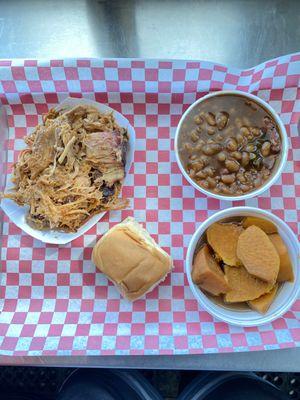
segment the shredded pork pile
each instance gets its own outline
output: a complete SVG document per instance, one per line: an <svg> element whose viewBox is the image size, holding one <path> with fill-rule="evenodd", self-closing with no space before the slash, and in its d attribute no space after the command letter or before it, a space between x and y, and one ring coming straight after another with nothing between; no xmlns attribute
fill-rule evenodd
<svg viewBox="0 0 300 400"><path fill-rule="evenodd" d="M126 208L128 201L118 198L125 175L125 160L128 141L127 131L117 125L112 114L101 114L96 108L80 105L66 111L59 111L51 110L44 118L43 124L37 126L32 134L24 138L28 147L22 151L14 168L12 180L15 186L13 192L5 194L5 198L11 198L20 205L29 205L30 209L27 218L28 223L38 230L48 229L61 230L68 232L74 232L94 214L106 210Z"/></svg>

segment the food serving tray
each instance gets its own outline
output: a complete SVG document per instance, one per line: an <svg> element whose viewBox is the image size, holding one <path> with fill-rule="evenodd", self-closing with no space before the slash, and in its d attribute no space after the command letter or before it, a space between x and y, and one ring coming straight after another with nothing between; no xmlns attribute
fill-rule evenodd
<svg viewBox="0 0 300 400"><path fill-rule="evenodd" d="M209 198L194 189L183 177L176 163L173 149L175 130L181 115L191 103L208 92L223 89L250 91L267 101L280 115L288 131L290 148L286 167L279 181L259 197L233 203L237 205L248 205L270 210L288 223L295 233L299 235L300 211L300 141L297 126L300 115L300 53L281 57L247 70L239 70L207 62L116 59L112 60L84 59L53 60L49 61L23 60L0 61L0 100L8 113L9 131L7 158L9 171L23 145L22 137L36 126L44 113L69 96L88 98L106 104L125 115L136 131L136 147L134 161L122 193L131 199L131 209L110 212L85 234L66 245L45 244L26 235L3 215L0 335L0 355L74 355L185 354L263 350L300 346L300 298L296 301L291 310L272 323L258 327L240 328L216 320L201 308L193 296L184 273L184 259L190 238L200 223L217 210L229 207L232 203ZM91 253L96 240L112 226L130 215L134 216L174 259L175 268L165 281L142 299L131 303L121 298L114 287L95 267L91 261Z"/></svg>

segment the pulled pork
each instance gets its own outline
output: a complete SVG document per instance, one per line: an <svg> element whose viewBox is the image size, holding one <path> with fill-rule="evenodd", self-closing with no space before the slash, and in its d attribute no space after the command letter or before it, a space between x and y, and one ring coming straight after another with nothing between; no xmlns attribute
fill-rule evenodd
<svg viewBox="0 0 300 400"><path fill-rule="evenodd" d="M29 212L27 218L28 223L39 230L50 229L74 232L92 216L101 211L126 208L128 201L118 198L125 175L125 159L128 142L127 131L117 125L112 114L102 114L97 109L90 106L79 105L67 111L61 111L51 110L44 118L43 124L37 126L32 134L24 138L27 148L20 153L18 161L14 166L13 176L14 190L3 196L14 200L18 205L29 205Z"/></svg>

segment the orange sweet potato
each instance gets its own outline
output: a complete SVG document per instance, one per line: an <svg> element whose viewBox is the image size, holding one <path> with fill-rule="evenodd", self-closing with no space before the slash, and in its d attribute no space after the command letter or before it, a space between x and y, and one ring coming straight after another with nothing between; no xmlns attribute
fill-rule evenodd
<svg viewBox="0 0 300 400"><path fill-rule="evenodd" d="M232 223L213 223L207 230L207 238L208 242L215 252L217 256L221 258L225 264L232 266L239 266L239 261L236 252L238 238L243 230L242 226Z"/></svg>
<svg viewBox="0 0 300 400"><path fill-rule="evenodd" d="M228 291L229 287L225 278L224 274L216 260L212 256L206 243L199 251L196 256L194 260L192 272L192 278L193 282L206 291L212 294L217 296Z"/></svg>
<svg viewBox="0 0 300 400"><path fill-rule="evenodd" d="M277 279L278 282L291 281L291 283L294 279L294 275L292 266L288 252L287 248L279 234L273 234L268 236L276 249L280 259L280 264L279 271Z"/></svg>
<svg viewBox="0 0 300 400"><path fill-rule="evenodd" d="M275 297L278 289L278 284L275 284L275 285L271 290L269 293L264 294L258 298L250 301L248 303L249 307L256 311L263 314L267 312Z"/></svg>
<svg viewBox="0 0 300 400"><path fill-rule="evenodd" d="M278 276L280 260L277 252L273 244L267 234L263 230L256 226L252 225L242 232L238 239L237 248L237 255L239 259L249 273L267 282L271 282L274 284Z"/></svg>
<svg viewBox="0 0 300 400"><path fill-rule="evenodd" d="M244 267L237 268L233 268L225 265L224 269L225 273L230 289L224 296L224 301L228 303L243 302L256 299L262 295L269 292L273 287L273 283L269 283L261 280L248 273Z"/></svg>
<svg viewBox="0 0 300 400"><path fill-rule="evenodd" d="M275 225L272 222L262 218L254 217L249 216L244 219L242 225L243 223L243 227L246 228L252 225L254 225L260 228L266 233L268 234L277 233L277 229Z"/></svg>

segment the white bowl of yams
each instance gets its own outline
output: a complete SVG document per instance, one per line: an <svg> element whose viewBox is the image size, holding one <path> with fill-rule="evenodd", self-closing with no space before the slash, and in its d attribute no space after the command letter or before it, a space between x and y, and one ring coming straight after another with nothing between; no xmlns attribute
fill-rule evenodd
<svg viewBox="0 0 300 400"><path fill-rule="evenodd" d="M216 318L233 325L244 326L255 326L268 323L280 317L290 308L297 298L300 288L299 241L287 224L275 215L263 210L250 207L234 207L217 212L205 221L194 234L189 244L186 261L186 271L190 288L201 306Z"/></svg>

